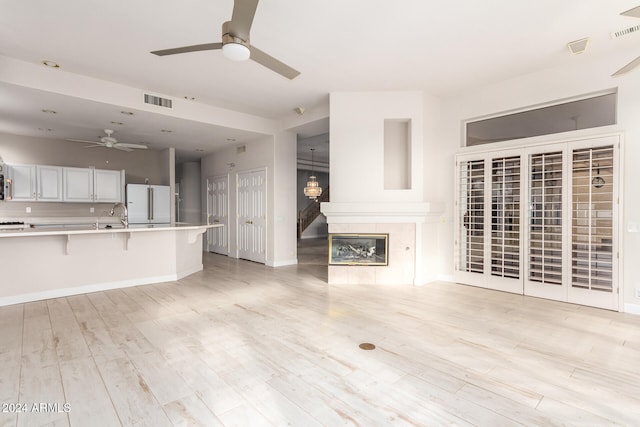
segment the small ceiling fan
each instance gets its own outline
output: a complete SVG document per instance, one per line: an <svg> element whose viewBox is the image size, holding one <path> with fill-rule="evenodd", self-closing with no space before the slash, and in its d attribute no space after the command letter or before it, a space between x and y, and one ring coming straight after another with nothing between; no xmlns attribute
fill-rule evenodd
<svg viewBox="0 0 640 427"><path fill-rule="evenodd" d="M147 149L148 147L142 144L122 143L112 136L114 131L110 129L104 129L106 136L100 138L100 141L95 141L72 139L68 139L68 141L81 142L85 143L94 144L93 146L85 147L86 148L95 148L100 147L113 148L124 151L133 151L133 149Z"/></svg>
<svg viewBox="0 0 640 427"><path fill-rule="evenodd" d="M232 60L240 61L250 59L289 79L295 78L301 73L250 44L250 30L259 0L235 0L231 20L223 23L222 28L222 42L208 43L161 50L150 52L155 55L162 56L178 54L198 51L215 50L222 50L224 56Z"/></svg>
<svg viewBox="0 0 640 427"><path fill-rule="evenodd" d="M612 78L626 73L631 71L639 65L640 65L640 56L639 56L612 74ZM636 18L640 18L640 6L631 9L621 13L619 15L632 17Z"/></svg>

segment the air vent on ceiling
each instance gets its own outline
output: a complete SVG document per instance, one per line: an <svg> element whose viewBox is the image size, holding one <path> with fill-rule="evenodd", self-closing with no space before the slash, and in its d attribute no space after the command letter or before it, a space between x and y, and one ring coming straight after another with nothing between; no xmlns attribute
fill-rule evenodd
<svg viewBox="0 0 640 427"><path fill-rule="evenodd" d="M568 47L571 53L575 55L582 53L585 51L589 42L589 38L586 38L574 41L568 43Z"/></svg>
<svg viewBox="0 0 640 427"><path fill-rule="evenodd" d="M237 147L236 148L236 153L238 154L245 153L246 151L246 145L242 145Z"/></svg>
<svg viewBox="0 0 640 427"><path fill-rule="evenodd" d="M144 95L144 103L154 105L166 108L172 108L172 100L168 98L164 98L160 96L159 96L146 93Z"/></svg>
<svg viewBox="0 0 640 427"><path fill-rule="evenodd" d="M633 33L640 32L640 23L639 25L635 25L621 30L616 31L611 33L611 38L617 38L625 36Z"/></svg>

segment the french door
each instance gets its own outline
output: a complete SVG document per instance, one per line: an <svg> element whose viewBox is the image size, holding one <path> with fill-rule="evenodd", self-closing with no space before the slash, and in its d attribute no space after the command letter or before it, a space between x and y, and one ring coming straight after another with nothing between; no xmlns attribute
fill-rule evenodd
<svg viewBox="0 0 640 427"><path fill-rule="evenodd" d="M266 259L266 213L267 209L266 194L266 170L262 169L253 171L244 172L237 174L237 229L238 257L256 262L265 263Z"/></svg>
<svg viewBox="0 0 640 427"><path fill-rule="evenodd" d="M620 298L618 292L618 238L619 136L612 136L510 150L458 155L456 159L456 194L455 279L460 283L585 305L617 310Z"/></svg>
<svg viewBox="0 0 640 427"><path fill-rule="evenodd" d="M207 179L207 209L208 223L213 224L222 224L222 227L208 229L207 234L207 239L208 251L225 255L228 255L228 213L229 209L228 202L229 197L228 192L229 184L229 179L228 175L212 177Z"/></svg>

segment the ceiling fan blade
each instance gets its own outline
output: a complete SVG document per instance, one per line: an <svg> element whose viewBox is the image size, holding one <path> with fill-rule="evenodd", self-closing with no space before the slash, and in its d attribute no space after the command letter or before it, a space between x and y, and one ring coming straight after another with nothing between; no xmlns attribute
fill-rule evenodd
<svg viewBox="0 0 640 427"><path fill-rule="evenodd" d="M158 56L162 56L193 52L197 51L216 50L222 48L222 42L216 43L210 43L195 45L187 46L176 48L160 50L149 52Z"/></svg>
<svg viewBox="0 0 640 427"><path fill-rule="evenodd" d="M93 144L100 145L104 145L102 142L86 140L72 139L66 139L67 141L80 142Z"/></svg>
<svg viewBox="0 0 640 427"><path fill-rule="evenodd" d="M300 72L287 65L253 46L250 46L250 58L255 61L262 65L283 76L291 80L298 76Z"/></svg>
<svg viewBox="0 0 640 427"><path fill-rule="evenodd" d="M639 56L617 71L613 74L612 73L612 77L615 77L626 73L632 70L639 65L640 65L640 56Z"/></svg>
<svg viewBox="0 0 640 427"><path fill-rule="evenodd" d="M638 6L624 12L620 13L620 15L638 18L640 18L640 6Z"/></svg>
<svg viewBox="0 0 640 427"><path fill-rule="evenodd" d="M118 143L113 145L116 148L130 148L141 149L145 149L149 148L147 146L142 144L126 143Z"/></svg>
<svg viewBox="0 0 640 427"><path fill-rule="evenodd" d="M92 145L83 147L84 149L97 148L107 147L103 144L100 144L96 145Z"/></svg>
<svg viewBox="0 0 640 427"><path fill-rule="evenodd" d="M240 38L245 41L249 40L250 29L254 18L258 2L258 0L235 0L231 21L229 25L229 30L231 35Z"/></svg>
<svg viewBox="0 0 640 427"><path fill-rule="evenodd" d="M121 144L116 144L118 145L114 145L112 148L123 151L130 152L134 151L133 149L121 146L123 145Z"/></svg>

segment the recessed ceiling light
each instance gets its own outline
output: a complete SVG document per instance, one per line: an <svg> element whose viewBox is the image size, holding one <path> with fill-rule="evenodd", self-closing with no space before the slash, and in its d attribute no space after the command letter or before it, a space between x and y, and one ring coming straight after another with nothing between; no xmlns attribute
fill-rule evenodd
<svg viewBox="0 0 640 427"><path fill-rule="evenodd" d="M52 68L60 68L60 65L53 61L49 60L42 60L41 63L46 66Z"/></svg>
<svg viewBox="0 0 640 427"><path fill-rule="evenodd" d="M226 141L229 142L234 142L237 140L234 138L227 138Z"/></svg>
<svg viewBox="0 0 640 427"><path fill-rule="evenodd" d="M41 110L43 113L52 114L56 114L58 113L54 110L48 109L43 109Z"/></svg>
<svg viewBox="0 0 640 427"><path fill-rule="evenodd" d="M196 152L203 152L206 150L199 148L195 149Z"/></svg>
<svg viewBox="0 0 640 427"><path fill-rule="evenodd" d="M161 132L166 133L172 133L173 131L169 129L161 129Z"/></svg>
<svg viewBox="0 0 640 427"><path fill-rule="evenodd" d="M38 130L46 132L50 132L55 130L51 128L40 128L42 127L38 128Z"/></svg>
<svg viewBox="0 0 640 427"><path fill-rule="evenodd" d="M121 111L120 113L124 115L134 115L134 113L129 111Z"/></svg>
<svg viewBox="0 0 640 427"><path fill-rule="evenodd" d="M109 123L116 125L123 125L123 123L121 122L116 121L112 121Z"/></svg>
<svg viewBox="0 0 640 427"><path fill-rule="evenodd" d="M197 98L190 96L184 96L184 99L192 101L193 101Z"/></svg>

